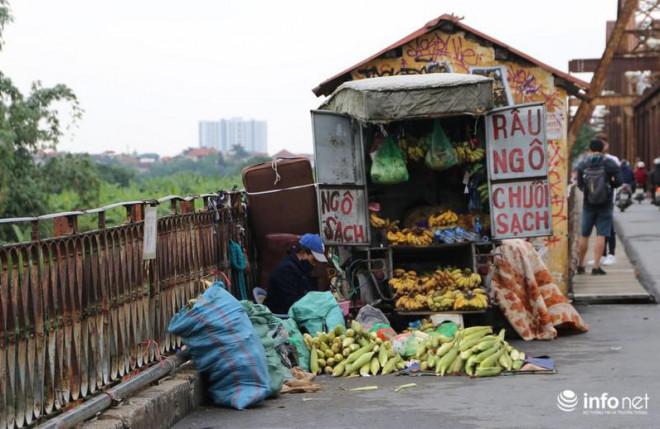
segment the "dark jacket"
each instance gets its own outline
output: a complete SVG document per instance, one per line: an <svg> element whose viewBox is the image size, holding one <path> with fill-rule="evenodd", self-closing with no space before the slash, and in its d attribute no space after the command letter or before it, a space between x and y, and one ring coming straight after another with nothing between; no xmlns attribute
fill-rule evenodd
<svg viewBox="0 0 660 429"><path fill-rule="evenodd" d="M660 187L660 165L655 165L654 168L651 173L651 179L652 183L655 188ZM655 190L656 189L651 190L654 192Z"/></svg>
<svg viewBox="0 0 660 429"><path fill-rule="evenodd" d="M621 164L621 168L623 183L627 184L632 186L635 182L634 174L632 169L629 165L625 164Z"/></svg>
<svg viewBox="0 0 660 429"><path fill-rule="evenodd" d="M623 181L621 170L614 160L605 157L602 155L591 155L579 164L577 171L577 184L579 189L584 192L584 172L587 167L603 165L605 166L605 171L608 176L609 181L611 185L611 192L609 202L604 204L603 207L611 207L613 204L613 189L614 189L622 185ZM584 202L584 206L593 206L588 203L585 197Z"/></svg>
<svg viewBox="0 0 660 429"><path fill-rule="evenodd" d="M267 293L264 303L274 314L286 314L291 306L308 292L313 291L318 289L318 279L311 276L313 267L308 261L301 261L297 258L296 254L292 252L282 259L270 274Z"/></svg>

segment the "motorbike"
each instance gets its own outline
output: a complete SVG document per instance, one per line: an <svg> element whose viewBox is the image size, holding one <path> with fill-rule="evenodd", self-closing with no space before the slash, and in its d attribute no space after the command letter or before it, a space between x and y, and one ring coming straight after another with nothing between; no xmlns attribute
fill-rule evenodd
<svg viewBox="0 0 660 429"><path fill-rule="evenodd" d="M643 188L641 186L636 188L634 195L634 199L640 204L641 204L645 197Z"/></svg>
<svg viewBox="0 0 660 429"><path fill-rule="evenodd" d="M632 199L633 194L631 188L628 184L623 184L617 193L616 200L616 204L622 213L631 205L633 204Z"/></svg>
<svg viewBox="0 0 660 429"><path fill-rule="evenodd" d="M660 207L660 187L659 187L655 189L654 198L652 202L655 205L659 207Z"/></svg>

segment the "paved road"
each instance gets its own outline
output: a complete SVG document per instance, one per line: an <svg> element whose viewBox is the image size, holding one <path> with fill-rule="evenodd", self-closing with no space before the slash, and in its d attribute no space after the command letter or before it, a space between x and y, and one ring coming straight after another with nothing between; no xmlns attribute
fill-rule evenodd
<svg viewBox="0 0 660 429"><path fill-rule="evenodd" d="M473 380L466 377L413 377L395 376L346 379L318 378L324 390L311 394L290 395L267 401L259 407L242 412L209 406L201 408L177 424L175 428L250 428L257 427L280 428L389 427L516 428L613 428L660 428L660 373L656 358L660 353L660 307L652 304L640 305L609 305L579 306L578 310L591 327L589 333L561 336L553 342L514 342L517 347L533 355L550 355L555 359L558 371L557 375L524 375ZM620 235L625 235L637 262L644 264L648 282L660 283L660 213L657 208L647 205L633 207L618 217ZM619 400L640 397L638 405L644 407L635 414L623 414L623 410L607 412L586 409L583 404L584 395L601 397ZM576 409L570 413L557 408L557 394L568 389L574 391L580 400ZM350 392L341 388L378 384L378 391ZM397 393L393 391L395 386L415 381L418 387Z"/></svg>

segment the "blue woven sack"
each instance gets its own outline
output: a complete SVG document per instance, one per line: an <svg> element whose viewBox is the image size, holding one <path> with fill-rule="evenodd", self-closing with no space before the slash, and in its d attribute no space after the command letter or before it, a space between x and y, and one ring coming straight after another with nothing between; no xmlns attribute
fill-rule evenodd
<svg viewBox="0 0 660 429"><path fill-rule="evenodd" d="M339 325L345 327L343 314L335 298L331 292L318 292L314 291L308 293L293 304L289 310L288 314L297 324L300 328L304 328L309 334L314 335L318 332L327 332Z"/></svg>
<svg viewBox="0 0 660 429"><path fill-rule="evenodd" d="M240 302L223 288L222 282L217 282L210 286L190 309L184 306L172 319L168 329L170 333L181 337L184 344L188 346L197 368L208 381L209 392L215 404L243 409L260 402L268 396L270 389L270 384L264 348Z"/></svg>

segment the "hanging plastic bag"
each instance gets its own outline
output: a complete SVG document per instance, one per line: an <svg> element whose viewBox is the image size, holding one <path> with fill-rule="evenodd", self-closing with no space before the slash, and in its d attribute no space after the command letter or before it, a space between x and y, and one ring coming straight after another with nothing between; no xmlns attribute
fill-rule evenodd
<svg viewBox="0 0 660 429"><path fill-rule="evenodd" d="M441 126L437 118L434 122L434 127L431 140L431 144L425 156L425 162L428 167L434 170L445 170L458 164L458 156L449 139Z"/></svg>
<svg viewBox="0 0 660 429"><path fill-rule="evenodd" d="M406 165L405 158L395 142L392 136L388 136L382 146L375 153L370 172L372 182L378 184L394 184L408 181L409 175Z"/></svg>

